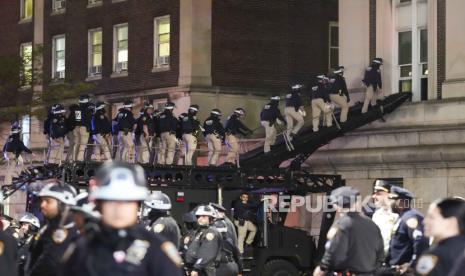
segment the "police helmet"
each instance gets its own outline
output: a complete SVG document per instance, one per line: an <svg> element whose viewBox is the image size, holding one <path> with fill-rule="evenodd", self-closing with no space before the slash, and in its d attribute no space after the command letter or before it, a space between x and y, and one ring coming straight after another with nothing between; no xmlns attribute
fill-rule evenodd
<svg viewBox="0 0 465 276"><path fill-rule="evenodd" d="M383 59L381 58L376 58L374 59L373 59L372 63L375 64L377 64L382 65L383 63Z"/></svg>
<svg viewBox="0 0 465 276"><path fill-rule="evenodd" d="M184 112L184 113L179 114L178 118L181 122L186 116L187 118L188 114Z"/></svg>
<svg viewBox="0 0 465 276"><path fill-rule="evenodd" d="M215 209L216 210L220 212L226 213L224 212L226 212L226 208L219 204L215 203L210 203L209 205Z"/></svg>
<svg viewBox="0 0 465 276"><path fill-rule="evenodd" d="M32 225L38 229L40 228L40 222L38 218L34 215L30 213L27 213L23 215L19 220L20 223L28 223Z"/></svg>
<svg viewBox="0 0 465 276"><path fill-rule="evenodd" d="M83 214L89 218L99 219L102 215L96 210L95 209L95 204L94 204L88 200L89 196L88 192L84 192L79 194L75 197L76 203L77 204L73 206L72 205L70 209L75 212L78 212Z"/></svg>
<svg viewBox="0 0 465 276"><path fill-rule="evenodd" d="M304 86L301 84L295 84L291 86L291 89L294 90L299 90Z"/></svg>
<svg viewBox="0 0 465 276"><path fill-rule="evenodd" d="M195 104L194 104L190 106L188 110L190 113L197 113L199 110L199 105Z"/></svg>
<svg viewBox="0 0 465 276"><path fill-rule="evenodd" d="M134 105L132 100L125 100L123 104L123 108L132 108L133 106Z"/></svg>
<svg viewBox="0 0 465 276"><path fill-rule="evenodd" d="M270 100L275 101L280 101L281 97L280 99L280 96L272 96L270 99Z"/></svg>
<svg viewBox="0 0 465 276"><path fill-rule="evenodd" d="M212 109L210 113L212 113L210 114L218 117L220 117L222 115L220 110L218 109Z"/></svg>
<svg viewBox="0 0 465 276"><path fill-rule="evenodd" d="M323 82L327 80L328 78L324 75L319 75L316 77L318 82Z"/></svg>
<svg viewBox="0 0 465 276"><path fill-rule="evenodd" d="M64 107L62 107L64 106L60 104L56 104L54 109L53 110L53 114L62 114L66 112Z"/></svg>
<svg viewBox="0 0 465 276"><path fill-rule="evenodd" d="M96 103L95 108L96 112L98 110L104 109L106 107L106 103L104 102L103 102L100 101Z"/></svg>
<svg viewBox="0 0 465 276"><path fill-rule="evenodd" d="M173 110L175 106L175 104L171 102L167 102L165 105L165 110Z"/></svg>
<svg viewBox="0 0 465 276"><path fill-rule="evenodd" d="M79 101L79 103L86 103L90 102L90 96L88 95L81 95Z"/></svg>
<svg viewBox="0 0 465 276"><path fill-rule="evenodd" d="M237 115L244 116L245 114L245 110L242 108L236 108L234 111L234 113L239 114Z"/></svg>
<svg viewBox="0 0 465 276"><path fill-rule="evenodd" d="M49 197L54 198L64 204L69 205L75 205L76 203L75 199L76 191L72 186L62 182L58 181L53 181L53 182L45 185L40 191L38 195L38 197Z"/></svg>
<svg viewBox="0 0 465 276"><path fill-rule="evenodd" d="M200 205L195 212L195 216L209 216L213 218L216 218L217 216L216 212L214 208L208 205Z"/></svg>
<svg viewBox="0 0 465 276"><path fill-rule="evenodd" d="M345 68L344 66L339 66L334 70L334 74L342 74L344 72Z"/></svg>
<svg viewBox="0 0 465 276"><path fill-rule="evenodd" d="M144 171L141 166L119 162L111 161L105 163L97 173L97 178L100 184L98 188L90 195L97 200L116 201L144 201L148 195L148 190L146 186L146 180Z"/></svg>
<svg viewBox="0 0 465 276"><path fill-rule="evenodd" d="M153 116L157 116L161 114L161 111L157 109L154 109Z"/></svg>
<svg viewBox="0 0 465 276"><path fill-rule="evenodd" d="M167 211L171 210L171 206L172 207L170 198L164 193L160 191L158 191L151 195L150 195L148 199L144 201L144 205L148 207L149 208L162 211Z"/></svg>
<svg viewBox="0 0 465 276"><path fill-rule="evenodd" d="M21 127L17 126L13 126L11 129L11 134L17 134L21 132Z"/></svg>

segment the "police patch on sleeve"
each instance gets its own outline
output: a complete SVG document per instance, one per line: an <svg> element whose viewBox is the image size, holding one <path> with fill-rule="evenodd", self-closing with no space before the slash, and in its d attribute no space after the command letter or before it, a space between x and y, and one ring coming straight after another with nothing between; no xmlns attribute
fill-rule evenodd
<svg viewBox="0 0 465 276"><path fill-rule="evenodd" d="M416 229L417 228L419 223L417 218L413 217L408 219L407 219L406 223L408 227L412 229Z"/></svg>
<svg viewBox="0 0 465 276"><path fill-rule="evenodd" d="M56 244L60 244L64 242L68 235L68 231L66 229L62 229L60 228L56 230L55 230L52 235L52 239Z"/></svg>
<svg viewBox="0 0 465 276"><path fill-rule="evenodd" d="M154 231L155 233L159 233L163 231L165 227L165 225L163 224L156 224L154 227Z"/></svg>
<svg viewBox="0 0 465 276"><path fill-rule="evenodd" d="M422 255L418 261L416 267L416 271L421 275L426 275L430 273L433 270L437 263L438 258L434 255L427 254L423 255Z"/></svg>
<svg viewBox="0 0 465 276"><path fill-rule="evenodd" d="M327 234L327 238L328 240L332 240L338 231L338 228L337 227L334 227L330 228L330 229Z"/></svg>
<svg viewBox="0 0 465 276"><path fill-rule="evenodd" d="M174 245L170 242L166 241L167 242L162 243L161 248L162 250L166 255L176 266L181 267L182 267L183 263L178 251Z"/></svg>
<svg viewBox="0 0 465 276"><path fill-rule="evenodd" d="M190 237L186 236L184 239L184 244L188 244L190 240Z"/></svg>
<svg viewBox="0 0 465 276"><path fill-rule="evenodd" d="M208 241L212 241L214 238L214 234L210 232L205 235L207 236L205 236Z"/></svg>

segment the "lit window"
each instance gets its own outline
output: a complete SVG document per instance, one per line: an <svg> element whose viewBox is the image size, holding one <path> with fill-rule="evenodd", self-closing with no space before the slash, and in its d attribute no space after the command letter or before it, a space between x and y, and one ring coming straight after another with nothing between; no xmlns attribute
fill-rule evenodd
<svg viewBox="0 0 465 276"><path fill-rule="evenodd" d="M163 17L159 17L154 19L154 63L155 67L168 66L170 63L170 16L165 16Z"/></svg>
<svg viewBox="0 0 465 276"><path fill-rule="evenodd" d="M28 19L32 18L33 8L33 0L21 0L21 19Z"/></svg>
<svg viewBox="0 0 465 276"><path fill-rule="evenodd" d="M122 24L114 26L114 72L126 72L128 69L128 24Z"/></svg>
<svg viewBox="0 0 465 276"><path fill-rule="evenodd" d="M101 75L102 71L102 31L99 27L99 29L90 30L89 33L89 56L88 60L89 68L89 76L97 76Z"/></svg>
<svg viewBox="0 0 465 276"><path fill-rule="evenodd" d="M32 82L32 43L23 43L20 47L20 56L21 60L20 75L20 86L25 87L31 86Z"/></svg>
<svg viewBox="0 0 465 276"><path fill-rule="evenodd" d="M54 12L61 12L65 10L66 8L66 0L53 0L52 3L53 3L53 7L52 8Z"/></svg>
<svg viewBox="0 0 465 276"><path fill-rule="evenodd" d="M399 79L399 92L412 92L412 35L411 31L398 32L398 56L399 74L400 72Z"/></svg>
<svg viewBox="0 0 465 276"><path fill-rule="evenodd" d="M332 68L336 68L339 64L339 37L338 22L330 22L329 29L329 62L328 64L330 69Z"/></svg>
<svg viewBox="0 0 465 276"><path fill-rule="evenodd" d="M20 123L21 123L21 131L23 143L25 144L25 146L29 147L30 135L30 116L28 115L24 115L26 116L23 116Z"/></svg>
<svg viewBox="0 0 465 276"><path fill-rule="evenodd" d="M65 43L66 45L65 35L58 35L53 38L53 42L52 63L52 79L64 79L65 77Z"/></svg>

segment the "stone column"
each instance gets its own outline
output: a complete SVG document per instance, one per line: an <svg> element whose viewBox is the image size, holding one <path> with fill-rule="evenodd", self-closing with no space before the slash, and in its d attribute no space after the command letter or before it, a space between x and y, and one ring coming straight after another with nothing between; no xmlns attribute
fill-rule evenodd
<svg viewBox="0 0 465 276"><path fill-rule="evenodd" d="M437 1L428 1L427 6L428 4L428 26L427 24L428 32L428 100L437 99L437 56L438 52L437 43Z"/></svg>
<svg viewBox="0 0 465 276"><path fill-rule="evenodd" d="M180 69L178 82L179 86L211 86L212 82L211 73L211 52L212 30L212 0L180 0Z"/></svg>

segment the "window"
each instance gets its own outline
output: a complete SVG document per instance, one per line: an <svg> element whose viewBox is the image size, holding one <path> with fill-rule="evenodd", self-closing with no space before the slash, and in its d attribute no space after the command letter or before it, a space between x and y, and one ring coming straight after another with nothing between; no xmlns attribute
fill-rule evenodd
<svg viewBox="0 0 465 276"><path fill-rule="evenodd" d="M330 22L329 29L329 61L328 66L329 64L329 69L334 68L336 68L339 64L339 37L338 22Z"/></svg>
<svg viewBox="0 0 465 276"><path fill-rule="evenodd" d="M422 29L418 32L420 32L420 54L421 74L423 76L428 75L428 33L427 29Z"/></svg>
<svg viewBox="0 0 465 276"><path fill-rule="evenodd" d="M52 79L64 79L65 77L65 35L58 35L53 38L52 47L53 47L52 58Z"/></svg>
<svg viewBox="0 0 465 276"><path fill-rule="evenodd" d="M411 31L398 32L398 61L400 77L399 80L399 92L412 92L412 35Z"/></svg>
<svg viewBox="0 0 465 276"><path fill-rule="evenodd" d="M33 0L21 0L21 19L28 19L32 18L33 8Z"/></svg>
<svg viewBox="0 0 465 276"><path fill-rule="evenodd" d="M20 47L20 56L21 60L20 75L20 86L23 87L28 87L32 85L32 43L23 43Z"/></svg>
<svg viewBox="0 0 465 276"><path fill-rule="evenodd" d="M20 122L21 128L22 139L25 146L29 147L30 133L30 116L28 115L24 115L26 116L23 116Z"/></svg>
<svg viewBox="0 0 465 276"><path fill-rule="evenodd" d="M169 66L170 62L170 17L168 16L161 17L155 18L154 23L154 66L157 67Z"/></svg>
<svg viewBox="0 0 465 276"><path fill-rule="evenodd" d="M98 29L89 30L88 52L89 54L88 59L89 69L88 76L100 76L102 72L102 31L99 27Z"/></svg>
<svg viewBox="0 0 465 276"><path fill-rule="evenodd" d="M128 24L122 24L114 26L114 72L120 73L121 72L127 72L128 68Z"/></svg>
<svg viewBox="0 0 465 276"><path fill-rule="evenodd" d="M53 12L63 12L66 8L66 0L53 0L52 2L53 4L53 8L52 6Z"/></svg>
<svg viewBox="0 0 465 276"><path fill-rule="evenodd" d="M88 6L95 6L100 5L102 4L102 0L88 0Z"/></svg>

